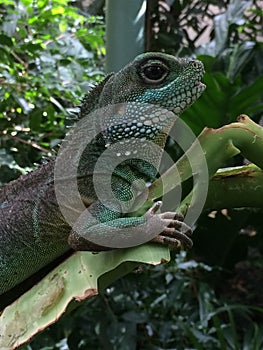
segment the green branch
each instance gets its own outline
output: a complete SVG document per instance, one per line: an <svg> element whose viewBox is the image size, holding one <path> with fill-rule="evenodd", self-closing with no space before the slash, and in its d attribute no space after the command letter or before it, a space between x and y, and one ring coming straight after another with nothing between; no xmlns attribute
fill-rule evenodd
<svg viewBox="0 0 263 350"><path fill-rule="evenodd" d="M153 200L160 197L165 193L170 191L194 175L202 174L204 165L208 167L207 168L210 180L216 172L227 160L240 153L260 168L263 168L263 128L259 125L255 123L246 115L242 115L238 118L238 122L229 124L218 129L205 128L187 152L159 179L153 183L149 190L149 199ZM190 194L183 200L178 211L184 213L186 212L189 205L193 206L197 204L202 194L200 188L203 180L201 175ZM219 185L219 181L222 177L218 175L217 179L210 181L210 187L207 201L205 207L212 205L214 208L212 190L220 191L220 185L222 190L223 183ZM240 203L244 206L258 206L259 200L247 197L244 194ZM261 179L261 171L258 170L256 179L258 186L262 184ZM245 180L249 183L247 191L251 189L250 193L252 193L253 184L250 179ZM232 184L231 190L228 195L237 196ZM233 202L236 206L240 206L238 203L238 198L234 198ZM222 204L225 198L217 199L217 202ZM197 170L193 175L193 163ZM201 159L205 157L206 165ZM221 196L225 193L221 191ZM232 203L229 198L228 203ZM239 194L241 190L237 190Z"/></svg>
<svg viewBox="0 0 263 350"><path fill-rule="evenodd" d="M263 208L263 171L255 165L251 164L247 166L232 168L218 171L209 183L209 190L205 205L205 209L219 209L226 208L249 207L254 207Z"/></svg>

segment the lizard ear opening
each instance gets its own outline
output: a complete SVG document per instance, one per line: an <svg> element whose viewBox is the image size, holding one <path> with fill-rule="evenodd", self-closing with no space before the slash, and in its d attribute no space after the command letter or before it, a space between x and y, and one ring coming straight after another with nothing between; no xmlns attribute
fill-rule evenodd
<svg viewBox="0 0 263 350"><path fill-rule="evenodd" d="M145 83L153 85L154 84L160 84L167 77L169 70L167 66L162 62L158 61L150 61L141 67L140 73L141 77L145 82Z"/></svg>

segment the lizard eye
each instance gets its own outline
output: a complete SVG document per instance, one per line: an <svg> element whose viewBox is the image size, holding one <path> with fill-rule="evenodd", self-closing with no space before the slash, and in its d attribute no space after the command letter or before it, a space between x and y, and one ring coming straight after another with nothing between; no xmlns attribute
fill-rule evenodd
<svg viewBox="0 0 263 350"><path fill-rule="evenodd" d="M168 73L168 69L165 65L160 62L159 63L155 62L157 63L149 63L143 67L142 68L141 74L146 83L150 83L154 84L155 83L159 83L163 81L166 77Z"/></svg>

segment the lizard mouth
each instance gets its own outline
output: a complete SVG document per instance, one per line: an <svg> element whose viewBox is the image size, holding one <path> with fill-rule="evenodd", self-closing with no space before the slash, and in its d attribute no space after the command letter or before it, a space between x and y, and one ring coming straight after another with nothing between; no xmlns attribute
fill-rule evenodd
<svg viewBox="0 0 263 350"><path fill-rule="evenodd" d="M206 87L206 85L200 81L197 81L194 86L201 86Z"/></svg>
<svg viewBox="0 0 263 350"><path fill-rule="evenodd" d="M199 80L195 82L193 86L192 90L194 93L198 92L196 93L201 93L206 89L206 85L200 81Z"/></svg>

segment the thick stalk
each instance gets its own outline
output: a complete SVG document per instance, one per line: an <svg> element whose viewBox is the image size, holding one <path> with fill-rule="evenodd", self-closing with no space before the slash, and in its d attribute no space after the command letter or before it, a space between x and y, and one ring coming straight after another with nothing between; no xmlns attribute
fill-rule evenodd
<svg viewBox="0 0 263 350"><path fill-rule="evenodd" d="M194 175L198 177L203 171L204 164L207 167L210 180L216 172L227 160L240 153L260 168L263 168L263 128L259 125L255 123L246 115L242 115L238 118L238 122L229 124L218 129L205 128L187 152L159 179L153 183L149 189L149 199L153 200L160 197L165 193L170 191ZM250 188L250 197L243 195L239 205L236 191L234 191L234 179L229 192L229 196L234 196L232 203L236 206L259 206L259 199L251 197L253 190L253 183L250 176L247 180L248 185L247 194ZM192 191L184 200L178 210L184 213L189 206L193 206L200 200L200 196L205 194L200 193L200 187L203 181L202 176L200 176ZM220 193L219 188L224 186L214 181L221 181L216 179L211 181L209 192L205 207L211 205L213 201L212 190L218 191L217 202L223 202L225 198L225 192L221 191L222 199L219 199ZM259 169L256 177L258 186L262 184L261 173ZM199 172L193 174L192 169L194 160L196 166L200 162L199 167ZM246 176L241 176L236 180L240 183L238 191L240 196L240 187ZM205 156L206 165L200 161ZM227 203L231 203L230 197Z"/></svg>

